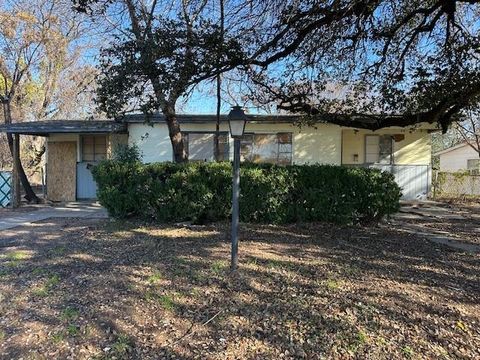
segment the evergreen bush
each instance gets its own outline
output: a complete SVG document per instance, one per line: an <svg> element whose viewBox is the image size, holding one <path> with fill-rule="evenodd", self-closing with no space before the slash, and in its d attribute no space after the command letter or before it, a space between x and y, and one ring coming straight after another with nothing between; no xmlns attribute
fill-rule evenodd
<svg viewBox="0 0 480 360"><path fill-rule="evenodd" d="M326 165L303 165L281 166L266 164L246 164L241 165L240 219L245 222L280 223L321 221L341 224L374 222L398 210L401 191L391 174L374 169L360 168ZM152 219L163 222L193 221L198 222L225 220L229 218L231 210L231 164L227 162L192 162L183 164L161 163L143 164L138 161L107 160L102 162L92 171L98 186L98 199L111 215L118 218L135 217Z"/></svg>

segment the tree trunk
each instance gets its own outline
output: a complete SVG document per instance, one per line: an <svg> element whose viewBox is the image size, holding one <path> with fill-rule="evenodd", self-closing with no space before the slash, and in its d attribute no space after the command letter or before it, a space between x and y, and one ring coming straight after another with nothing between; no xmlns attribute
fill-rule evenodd
<svg viewBox="0 0 480 360"><path fill-rule="evenodd" d="M25 173L22 163L20 161L18 171L18 175L25 191L25 198L28 202L32 202L39 203L40 201L34 192ZM7 102L3 104L4 108L4 118L6 124L11 124L11 113L10 104L7 100ZM14 161L13 137L11 133L7 133L7 140L10 152Z"/></svg>
<svg viewBox="0 0 480 360"><path fill-rule="evenodd" d="M220 75L217 75L216 81L217 89L217 97L216 118L216 124L214 140L214 150L215 160L218 161L220 160L220 148L219 144L220 128L221 96L221 80Z"/></svg>
<svg viewBox="0 0 480 360"><path fill-rule="evenodd" d="M166 106L162 109L169 131L169 136L171 141L173 152L174 157L174 161L178 163L186 162L188 160L182 135L181 131L180 126L176 117L176 113L173 106Z"/></svg>
<svg viewBox="0 0 480 360"><path fill-rule="evenodd" d="M38 150L35 148L34 150L35 156L27 165L28 168L37 167L35 166L39 165L42 160L42 158L46 151L46 147L44 142Z"/></svg>
<svg viewBox="0 0 480 360"><path fill-rule="evenodd" d="M38 198L33 190L25 173L22 163L21 162L19 163L18 174L20 180L25 191L25 198L28 202L32 202L39 203L39 198ZM7 132L7 137L9 148L13 158L14 154L13 143L13 138L12 134L8 133Z"/></svg>
<svg viewBox="0 0 480 360"><path fill-rule="evenodd" d="M218 161L220 160L220 148L219 144L220 128L220 123L221 101L221 76L219 73L216 78L216 88L217 92L216 97L217 97L216 120L216 127L214 141L214 148L215 160ZM225 20L224 7L224 0L219 0L220 16L220 24L221 40L223 44L224 38L224 24ZM217 59L220 59L220 53L217 57ZM227 158L222 160L228 160Z"/></svg>

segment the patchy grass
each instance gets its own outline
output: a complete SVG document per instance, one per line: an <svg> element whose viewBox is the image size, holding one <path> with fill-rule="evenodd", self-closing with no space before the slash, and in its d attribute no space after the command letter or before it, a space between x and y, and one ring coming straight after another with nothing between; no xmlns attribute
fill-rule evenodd
<svg viewBox="0 0 480 360"><path fill-rule="evenodd" d="M148 277L147 281L149 282L147 283L153 284L158 283L162 278L161 273L157 272Z"/></svg>
<svg viewBox="0 0 480 360"><path fill-rule="evenodd" d="M65 333L63 331L59 331L54 333L51 335L52 342L55 344L58 344L64 341L65 339Z"/></svg>
<svg viewBox="0 0 480 360"><path fill-rule="evenodd" d="M49 277L41 284L37 286L32 289L32 295L36 297L47 297L55 286L59 284L60 280L60 278L58 275L54 274ZM35 271L30 272L33 276L38 275ZM39 268L35 268L34 270L38 269Z"/></svg>
<svg viewBox="0 0 480 360"><path fill-rule="evenodd" d="M197 358L220 359L431 359L480 358L480 255L460 252L429 243L422 238L399 231L391 227L338 227L320 224L293 226L241 225L240 268L236 274L229 273L230 245L225 239L229 229L227 224L188 227L164 225L159 226L113 221L50 219L29 234L7 235L5 253L1 260L0 303L1 324L0 339L0 357L10 358L147 359ZM6 255L15 253L20 246L24 255ZM7 267L13 261L16 267Z"/></svg>
<svg viewBox="0 0 480 360"><path fill-rule="evenodd" d="M24 251L14 251L7 253L6 256L5 256L7 260L14 261L19 261L26 260L30 258L30 255Z"/></svg>
<svg viewBox="0 0 480 360"><path fill-rule="evenodd" d="M408 358L413 358L415 354L414 350L409 346L407 345L405 346L403 346L401 350L403 355Z"/></svg>
<svg viewBox="0 0 480 360"><path fill-rule="evenodd" d="M62 311L61 315L61 319L65 321L70 321L75 320L78 318L79 314L79 310L75 308L69 307L68 307L63 310Z"/></svg>
<svg viewBox="0 0 480 360"><path fill-rule="evenodd" d="M325 285L329 290L333 291L337 290L341 288L341 281L336 279L328 279L325 281Z"/></svg>
<svg viewBox="0 0 480 360"><path fill-rule="evenodd" d="M34 268L31 272L31 274L35 276L42 275L46 272L45 269L44 269L40 267L36 267L38 268Z"/></svg>
<svg viewBox="0 0 480 360"><path fill-rule="evenodd" d="M47 280L45 284L48 290L49 289L55 286L60 282L60 278L57 274L50 276Z"/></svg>
<svg viewBox="0 0 480 360"><path fill-rule="evenodd" d="M55 255L62 255L66 253L67 249L67 247L65 246L55 246L51 251L52 254Z"/></svg>
<svg viewBox="0 0 480 360"><path fill-rule="evenodd" d="M73 337L78 335L79 333L79 328L74 324L68 324L67 327L67 331L68 335Z"/></svg>
<svg viewBox="0 0 480 360"><path fill-rule="evenodd" d="M228 269L228 265L223 261L221 261L217 260L212 263L211 268L212 272L217 275L223 274Z"/></svg>
<svg viewBox="0 0 480 360"><path fill-rule="evenodd" d="M174 309L175 305L175 303L173 297L169 295L162 295L158 297L158 301L165 310L169 310L170 311Z"/></svg>
<svg viewBox="0 0 480 360"><path fill-rule="evenodd" d="M113 354L111 354L118 357L122 357L124 356L131 350L132 346L131 347L131 342L128 336L121 334L119 334L115 342L112 346Z"/></svg>
<svg viewBox="0 0 480 360"><path fill-rule="evenodd" d="M43 285L38 287L37 287L32 290L32 295L35 297L47 297L49 293L49 290Z"/></svg>
<svg viewBox="0 0 480 360"><path fill-rule="evenodd" d="M21 263L31 258L31 253L27 251L23 250L12 250L0 255L0 261L2 261L5 265L6 266L10 268L14 268L18 267Z"/></svg>

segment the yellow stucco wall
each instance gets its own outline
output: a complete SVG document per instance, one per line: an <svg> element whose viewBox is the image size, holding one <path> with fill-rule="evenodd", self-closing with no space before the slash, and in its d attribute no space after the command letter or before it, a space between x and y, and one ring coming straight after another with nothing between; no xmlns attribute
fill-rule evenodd
<svg viewBox="0 0 480 360"><path fill-rule="evenodd" d="M401 134L405 137L403 141L394 142L394 160L396 164L431 164L431 150L430 135L427 129L419 129L413 130L398 128L391 128L375 131L347 129L334 125L326 124L319 124L314 127L299 128L290 124L269 124L249 123L246 127L245 133L268 133L289 132L293 133L293 162L297 164L313 163L336 164L363 164L365 160L365 135L372 134ZM163 124L156 124L152 126L144 124L129 124L129 134L128 141L130 145L137 144L142 152L144 162L172 161L173 157L167 126ZM182 131L189 132L211 132L215 131L215 125L211 123L204 124L182 124ZM222 124L220 131L229 132L228 124ZM358 154L358 162L354 162L354 154ZM234 144L231 139L230 144ZM229 151L231 156L233 151Z"/></svg>
<svg viewBox="0 0 480 360"><path fill-rule="evenodd" d="M310 163L341 164L341 129L339 126L324 124L318 124L316 128L310 127L299 128L290 124L268 124L250 123L246 125L245 133L268 133L291 132L293 136L292 140L293 152L292 163L301 164ZM136 144L143 152L143 162L172 161L172 150L168 133L168 127L164 124L156 124L152 126L144 124L129 124L129 137L128 141L130 145ZM211 123L205 124L182 124L181 129L186 132L193 131L200 131L211 132L215 131L215 125ZM227 124L222 124L220 130L226 132L229 130ZM233 145L233 140L231 140L229 145ZM231 156L234 151L230 151Z"/></svg>
<svg viewBox="0 0 480 360"><path fill-rule="evenodd" d="M365 136L368 135L400 134L404 136L404 140L400 141L395 141L393 148L394 164L430 164L431 160L431 137L427 129L418 129L414 130L389 128L375 131L347 129L343 129L342 158L342 164L363 164L365 160ZM354 161L354 154L358 154L358 162Z"/></svg>

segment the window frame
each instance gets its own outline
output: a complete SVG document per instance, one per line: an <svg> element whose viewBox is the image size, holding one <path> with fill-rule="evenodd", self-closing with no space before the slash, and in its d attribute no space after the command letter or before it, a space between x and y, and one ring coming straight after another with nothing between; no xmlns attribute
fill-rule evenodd
<svg viewBox="0 0 480 360"><path fill-rule="evenodd" d="M366 134L364 138L364 164L371 165L393 165L394 163L394 140L393 135L387 134ZM371 162L367 161L367 138L369 137L375 137L378 139L377 148L377 159L379 159L375 162ZM381 138L383 137L389 137L390 139L390 152L389 156L390 160L389 162L381 162L380 159L381 159L380 148Z"/></svg>
<svg viewBox="0 0 480 360"><path fill-rule="evenodd" d="M480 168L480 158L475 158L471 159L467 159L467 170L479 170ZM472 162L476 165L473 166L470 166L471 161Z"/></svg>
<svg viewBox="0 0 480 360"><path fill-rule="evenodd" d="M245 133L241 140L241 145L242 147L244 142L245 136L251 136L252 138L250 146L254 149L255 143L255 136L257 135L262 136L260 135L269 136L276 136L276 143L277 147L276 152L276 160L274 164L287 166L293 164L293 156L294 148L293 144L294 140L293 132L285 131L278 132L249 132ZM280 146L283 144L279 142L279 136L288 134L290 139L290 152L280 151ZM288 163L280 163L279 160L281 154L290 154L290 158ZM249 162L252 160L245 160L245 159L241 162ZM241 152L241 156L245 156L242 154ZM271 163L269 162L263 162L266 163Z"/></svg>
<svg viewBox="0 0 480 360"><path fill-rule="evenodd" d="M188 161L205 161L196 159L193 160L189 158L190 154L190 150L189 148L190 144L189 135L194 134L213 135L213 154L215 159L215 146L214 142L216 133L216 131L196 131L182 131L182 135L184 143L186 153ZM225 148L226 150L223 155L224 157L222 161L230 161L230 135L228 131L220 131L218 136L225 136L227 140Z"/></svg>
<svg viewBox="0 0 480 360"><path fill-rule="evenodd" d="M108 144L108 134L85 134L80 136L80 162L99 162L107 158L108 148L107 150ZM93 140L92 147L93 145L93 160L86 160L85 157L85 151L84 153L85 145L85 139L87 139L88 138L92 138ZM99 138L104 138L105 142L105 152L99 153L97 155L96 147L97 145L95 140ZM100 157L100 156L103 158L99 159L98 160L97 156Z"/></svg>

